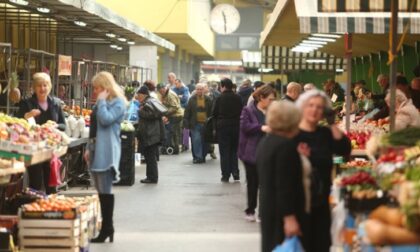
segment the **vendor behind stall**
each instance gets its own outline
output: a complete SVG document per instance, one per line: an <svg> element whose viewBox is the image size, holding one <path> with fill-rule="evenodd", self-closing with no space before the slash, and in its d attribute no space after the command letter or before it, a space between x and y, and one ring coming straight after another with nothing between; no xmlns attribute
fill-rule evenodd
<svg viewBox="0 0 420 252"><path fill-rule="evenodd" d="M60 130L65 130L65 121L63 112L60 105L60 99L50 96L52 85L49 74L41 72L33 74L32 90L33 89L35 93L31 97L21 101L19 109L16 116L22 118L29 120L33 118L37 124L41 125L50 120L56 122ZM43 186L47 194L55 193L56 187L49 187L50 166L49 162L45 162L43 163L31 166L27 169L29 177L29 187L41 191Z"/></svg>
<svg viewBox="0 0 420 252"><path fill-rule="evenodd" d="M397 89L396 91L395 112L396 110L395 123L395 129L400 130L409 127L420 127L420 113L413 104L411 99L407 98L405 94L401 90ZM385 99L386 103L390 106L390 94L388 94Z"/></svg>

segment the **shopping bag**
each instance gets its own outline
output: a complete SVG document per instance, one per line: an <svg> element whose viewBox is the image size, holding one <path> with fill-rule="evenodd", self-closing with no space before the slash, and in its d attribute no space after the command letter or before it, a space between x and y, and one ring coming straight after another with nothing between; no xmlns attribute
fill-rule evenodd
<svg viewBox="0 0 420 252"><path fill-rule="evenodd" d="M299 240L297 236L292 236L294 237L286 238L283 243L279 245L274 248L273 252L304 252L304 251Z"/></svg>
<svg viewBox="0 0 420 252"><path fill-rule="evenodd" d="M50 187L54 187L59 185L63 182L61 182L60 169L62 165L62 163L61 161L56 154L53 154L52 158L50 162L50 168L49 185Z"/></svg>

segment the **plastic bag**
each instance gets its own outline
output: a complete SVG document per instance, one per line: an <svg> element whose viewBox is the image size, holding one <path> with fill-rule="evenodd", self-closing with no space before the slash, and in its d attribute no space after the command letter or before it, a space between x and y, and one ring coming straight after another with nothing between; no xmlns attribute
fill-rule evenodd
<svg viewBox="0 0 420 252"><path fill-rule="evenodd" d="M57 155L53 154L53 156L50 162L50 168L49 185L50 187L54 187L59 185L63 182L61 182L60 169L62 165L62 163L60 159L59 159Z"/></svg>
<svg viewBox="0 0 420 252"><path fill-rule="evenodd" d="M286 238L282 244L275 247L273 251L274 252L304 252L304 250L297 236L292 236L294 237Z"/></svg>
<svg viewBox="0 0 420 252"><path fill-rule="evenodd" d="M333 208L332 213L332 221L331 230L332 244L335 245L343 245L342 232L345 226L346 217L347 215L347 211L344 204L344 201L341 201Z"/></svg>

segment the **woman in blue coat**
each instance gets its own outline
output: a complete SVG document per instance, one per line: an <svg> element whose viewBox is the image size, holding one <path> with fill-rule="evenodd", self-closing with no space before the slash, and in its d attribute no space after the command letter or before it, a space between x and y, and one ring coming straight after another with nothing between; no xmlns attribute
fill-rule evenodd
<svg viewBox="0 0 420 252"><path fill-rule="evenodd" d="M114 232L113 223L114 196L111 191L112 183L119 180L119 165L121 153L120 128L120 123L123 121L127 105L127 101L122 90L109 72L101 72L93 77L92 81L95 94L97 98L91 118L90 132L88 150L85 154L85 158L90 165L90 169L96 190L98 191L101 207L101 211L103 220L101 229L98 237L90 241L94 243L103 243L109 236L110 242L113 242L113 236Z"/></svg>
<svg viewBox="0 0 420 252"><path fill-rule="evenodd" d="M257 205L258 183L258 178L256 166L256 151L258 143L264 135L262 130L265 124L265 116L267 108L276 97L276 90L270 86L266 84L253 93L254 102L244 108L242 111L240 119L240 130L238 154L239 159L244 163L246 173L247 185L247 195L248 205L245 211L246 216L244 217L250 222L256 221L255 210Z"/></svg>

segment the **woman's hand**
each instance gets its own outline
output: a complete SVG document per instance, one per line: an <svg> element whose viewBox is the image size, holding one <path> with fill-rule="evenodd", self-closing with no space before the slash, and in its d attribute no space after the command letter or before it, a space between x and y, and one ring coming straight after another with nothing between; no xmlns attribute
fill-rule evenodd
<svg viewBox="0 0 420 252"><path fill-rule="evenodd" d="M341 140L343 138L344 134L336 125L331 125L330 127L332 134L334 140Z"/></svg>
<svg viewBox="0 0 420 252"><path fill-rule="evenodd" d="M294 215L284 216L284 232L286 237L298 236L302 234L300 228L300 226Z"/></svg>
<svg viewBox="0 0 420 252"><path fill-rule="evenodd" d="M25 119L32 118L30 117L35 117L41 114L41 111L38 109L32 109L32 110L24 115Z"/></svg>
<svg viewBox="0 0 420 252"><path fill-rule="evenodd" d="M311 153L310 146L309 148L308 144L304 143L299 143L297 150L300 154L304 156L309 158L309 157Z"/></svg>
<svg viewBox="0 0 420 252"><path fill-rule="evenodd" d="M90 155L89 150L86 150L84 154L84 160L87 162L85 163L89 163L90 159Z"/></svg>
<svg viewBox="0 0 420 252"><path fill-rule="evenodd" d="M262 131L266 133L271 133L272 131L272 129L267 125L263 125L261 128Z"/></svg>
<svg viewBox="0 0 420 252"><path fill-rule="evenodd" d="M103 100L107 99L109 95L109 91L107 90L103 90L105 91L100 92L97 97L98 100L103 99Z"/></svg>

